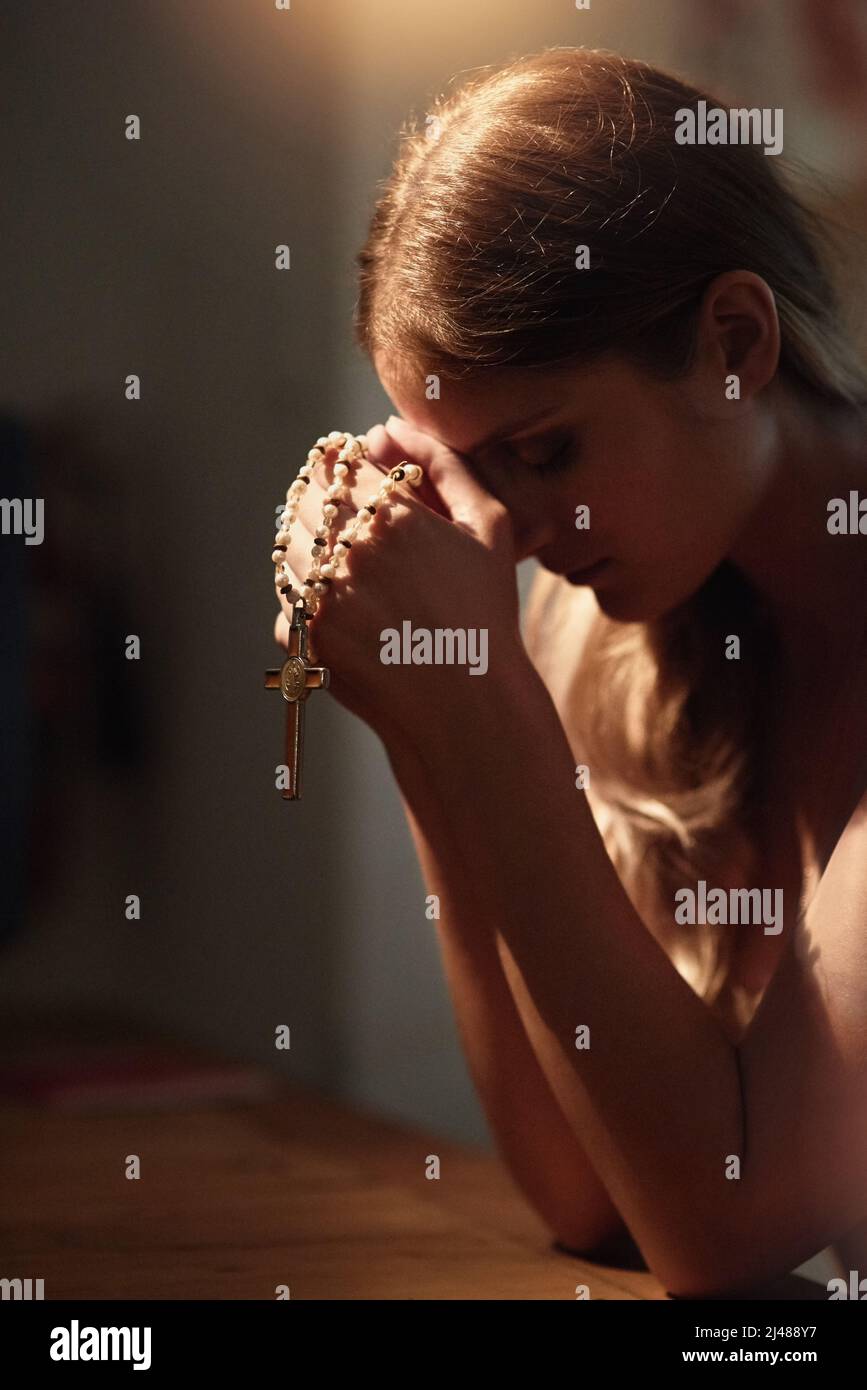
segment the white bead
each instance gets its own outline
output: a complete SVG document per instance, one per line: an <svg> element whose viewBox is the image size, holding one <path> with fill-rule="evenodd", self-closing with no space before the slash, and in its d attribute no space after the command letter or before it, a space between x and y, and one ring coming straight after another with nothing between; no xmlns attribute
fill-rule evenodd
<svg viewBox="0 0 867 1390"><path fill-rule="evenodd" d="M342 444L345 436L339 431L330 431L327 437L328 442L331 443Z"/></svg>
<svg viewBox="0 0 867 1390"><path fill-rule="evenodd" d="M323 515L327 517L332 517L338 514L338 508L332 503L326 503L323 508Z"/></svg>
<svg viewBox="0 0 867 1390"><path fill-rule="evenodd" d="M337 463L334 468L334 474L338 477L345 477L349 472L349 466L345 463Z"/></svg>
<svg viewBox="0 0 867 1390"><path fill-rule="evenodd" d="M320 526L316 528L314 535L319 538L327 539L330 530L324 526Z"/></svg>
<svg viewBox="0 0 867 1390"><path fill-rule="evenodd" d="M313 585L314 589L314 592L318 594L323 594L327 592L327 585L321 583L317 583Z"/></svg>
<svg viewBox="0 0 867 1390"><path fill-rule="evenodd" d="M347 547L343 542L339 541L334 545L334 555L339 557L347 552Z"/></svg>
<svg viewBox="0 0 867 1390"><path fill-rule="evenodd" d="M323 577L328 578L333 577L335 570L334 564L330 561L323 564L321 568L321 573Z"/></svg>
<svg viewBox="0 0 867 1390"><path fill-rule="evenodd" d="M286 530L281 530L276 537L276 545L286 545L290 539L290 533Z"/></svg>

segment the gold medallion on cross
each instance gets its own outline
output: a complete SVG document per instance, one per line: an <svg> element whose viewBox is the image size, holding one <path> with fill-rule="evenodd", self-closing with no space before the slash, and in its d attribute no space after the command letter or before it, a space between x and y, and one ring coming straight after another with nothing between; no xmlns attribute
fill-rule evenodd
<svg viewBox="0 0 867 1390"><path fill-rule="evenodd" d="M306 610L303 601L293 608L287 643L288 656L281 669L266 670L264 688L280 690L288 704L286 724L285 760L288 771L287 785L281 790L283 799L291 800L300 799L305 705L310 690L328 688L331 672L325 667L311 665L308 660L308 642L307 623L312 614Z"/></svg>

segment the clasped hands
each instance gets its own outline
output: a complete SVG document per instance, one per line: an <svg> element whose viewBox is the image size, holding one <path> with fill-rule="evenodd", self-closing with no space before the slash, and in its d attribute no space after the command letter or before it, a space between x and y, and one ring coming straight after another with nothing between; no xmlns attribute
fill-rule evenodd
<svg viewBox="0 0 867 1390"><path fill-rule="evenodd" d="M366 432L370 462L363 460L347 476L354 511L363 505L387 472L405 459L420 464L425 473L420 487L399 486L366 525L342 563L308 628L314 660L331 669L330 692L386 741L398 737L415 742L421 729L442 730L444 720L460 717L462 709L496 698L492 687L522 651L514 537L508 510L473 478L461 457L429 435L395 416ZM385 630L400 629L407 620L415 631L487 630L488 668L484 676L470 680L467 668L452 664L385 663L381 658ZM298 588L304 582L333 464L318 464L303 498L284 558ZM278 643L286 647L292 606L283 596L273 632ZM345 503L332 533L336 537L352 513Z"/></svg>

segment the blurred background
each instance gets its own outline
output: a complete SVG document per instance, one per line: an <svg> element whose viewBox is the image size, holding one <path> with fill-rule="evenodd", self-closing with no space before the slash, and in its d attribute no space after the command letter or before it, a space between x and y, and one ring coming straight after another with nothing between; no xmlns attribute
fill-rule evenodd
<svg viewBox="0 0 867 1390"><path fill-rule="evenodd" d="M362 433L392 409L370 365L352 344L353 263L402 120L467 71L552 45L607 47L672 68L738 104L784 107L786 152L819 172L825 204L853 238L837 267L861 342L865 342L860 268L867 217L867 24L860 0L594 0L587 10L568 0L295 0L283 11L270 0L91 0L68 7L45 0L3 0L2 58L5 243L1 273L5 349L0 384L0 495L45 498L45 543L0 536L0 855L0 1013L21 1022L96 1010L146 1025L461 1141L490 1143L462 1057L418 868L382 748L363 726L327 698L310 700L303 801L287 805L273 786L282 743L283 702L263 691L263 668L279 664L269 549L274 508L316 436L336 427ZM275 270L275 246L290 246L291 270ZM278 1025L291 1027L291 1048L274 1049ZM140 660L125 659L127 635L141 638ZM141 140L124 137L129 114L141 118ZM126 399L128 375L141 377L141 399ZM345 815L335 824L332 795L339 782ZM140 920L126 916L128 895L140 895Z"/></svg>

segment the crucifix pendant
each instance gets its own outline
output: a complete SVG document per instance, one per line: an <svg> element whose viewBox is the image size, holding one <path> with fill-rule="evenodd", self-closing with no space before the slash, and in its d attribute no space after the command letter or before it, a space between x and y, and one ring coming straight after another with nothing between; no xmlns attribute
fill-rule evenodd
<svg viewBox="0 0 867 1390"><path fill-rule="evenodd" d="M291 800L300 799L305 705L310 690L328 688L331 673L326 667L310 665L308 661L308 644L307 621L313 615L306 611L303 602L294 608L288 636L287 659L280 670L267 670L265 674L265 689L280 689L288 704L286 728L285 760L288 770L288 784L282 791L283 799Z"/></svg>

